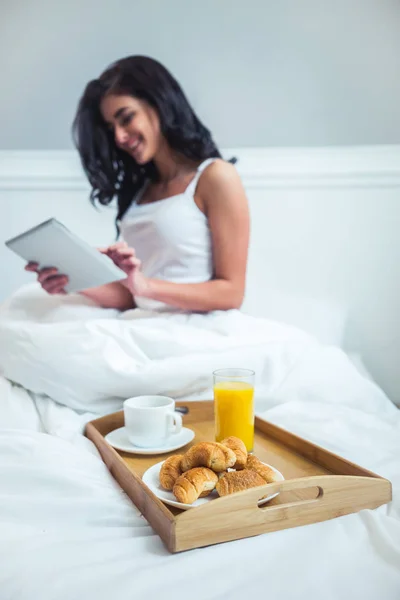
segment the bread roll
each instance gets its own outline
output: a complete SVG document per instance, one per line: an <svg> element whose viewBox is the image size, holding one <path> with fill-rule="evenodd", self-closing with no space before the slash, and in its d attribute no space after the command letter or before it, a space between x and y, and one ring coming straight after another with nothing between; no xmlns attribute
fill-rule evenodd
<svg viewBox="0 0 400 600"><path fill-rule="evenodd" d="M236 461L232 468L239 470L244 469L246 465L248 453L245 445L243 441L239 438L234 436L230 436L221 441L221 443L229 448L234 452L236 457Z"/></svg>
<svg viewBox="0 0 400 600"><path fill-rule="evenodd" d="M276 482L281 480L278 474L268 466L261 462L256 456L252 455L248 455L246 466L246 470L247 468L256 472L268 483Z"/></svg>
<svg viewBox="0 0 400 600"><path fill-rule="evenodd" d="M196 467L187 471L178 477L173 488L173 493L178 501L187 504L191 504L201 497L209 495L214 489L218 480L218 475L208 468L202 467Z"/></svg>
<svg viewBox="0 0 400 600"><path fill-rule="evenodd" d="M159 477L160 483L162 487L166 490L171 491L177 479L182 473L181 466L181 461L184 455L180 454L181 455L174 455L167 458L162 465L160 470Z"/></svg>
<svg viewBox="0 0 400 600"><path fill-rule="evenodd" d="M245 469L244 470L228 472L224 476L220 478L216 485L216 489L220 497L223 496L247 489L265 485L265 481L256 471Z"/></svg>
<svg viewBox="0 0 400 600"><path fill-rule="evenodd" d="M201 442L191 447L184 456L181 463L181 467L183 472L187 471L193 468L202 466L210 469L217 473L226 470L234 465L236 461L236 454L229 448L219 443L213 442Z"/></svg>

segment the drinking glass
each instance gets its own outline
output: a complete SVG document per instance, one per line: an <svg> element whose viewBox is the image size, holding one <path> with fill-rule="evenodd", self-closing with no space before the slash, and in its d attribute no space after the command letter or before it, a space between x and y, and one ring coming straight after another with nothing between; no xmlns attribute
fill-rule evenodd
<svg viewBox="0 0 400 600"><path fill-rule="evenodd" d="M240 438L245 444L248 452L253 451L254 439L254 382L255 372L250 370L239 368L218 369L213 373L214 385L215 436L218 443L227 437L234 436Z"/></svg>

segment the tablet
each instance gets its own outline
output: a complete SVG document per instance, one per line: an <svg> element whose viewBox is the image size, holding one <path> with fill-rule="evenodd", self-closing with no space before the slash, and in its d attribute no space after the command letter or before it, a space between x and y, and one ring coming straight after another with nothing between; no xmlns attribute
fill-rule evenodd
<svg viewBox="0 0 400 600"><path fill-rule="evenodd" d="M104 255L73 233L54 217L40 224L5 242L7 247L27 262L38 262L39 268L56 267L60 273L69 276L69 282L65 288L69 292L77 292L85 289L99 286L126 278L126 274L113 263L110 258Z"/></svg>

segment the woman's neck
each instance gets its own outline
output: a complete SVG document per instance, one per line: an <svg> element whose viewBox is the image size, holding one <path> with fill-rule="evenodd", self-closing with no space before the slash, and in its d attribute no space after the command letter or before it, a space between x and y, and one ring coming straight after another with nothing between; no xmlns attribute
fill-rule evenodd
<svg viewBox="0 0 400 600"><path fill-rule="evenodd" d="M173 152L166 143L160 149L154 159L154 162L158 172L161 184L167 184L180 176L184 176L196 168L196 164L188 159Z"/></svg>

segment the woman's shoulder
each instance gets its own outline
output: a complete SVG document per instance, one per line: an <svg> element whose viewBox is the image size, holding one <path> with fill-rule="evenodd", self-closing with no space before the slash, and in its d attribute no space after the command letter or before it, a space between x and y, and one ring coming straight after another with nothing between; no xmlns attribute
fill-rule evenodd
<svg viewBox="0 0 400 600"><path fill-rule="evenodd" d="M198 187L198 192L201 194L210 192L214 192L219 189L223 190L232 186L236 186L240 181L240 177L236 168L233 164L226 161L220 158L217 158L204 169L199 180Z"/></svg>
<svg viewBox="0 0 400 600"><path fill-rule="evenodd" d="M238 175L235 165L221 158L215 158L204 170L202 175L202 179L216 179Z"/></svg>
<svg viewBox="0 0 400 600"><path fill-rule="evenodd" d="M236 168L233 164L226 161L221 158L216 158L211 164L206 167L201 175L197 188L199 195L205 199L210 196L214 197L220 193L224 195L232 191L242 187L241 180Z"/></svg>

